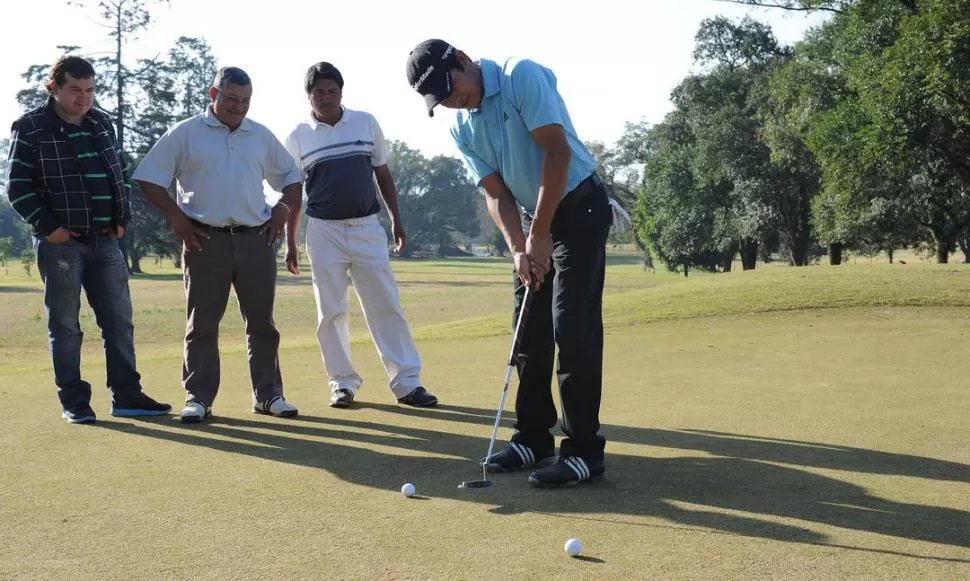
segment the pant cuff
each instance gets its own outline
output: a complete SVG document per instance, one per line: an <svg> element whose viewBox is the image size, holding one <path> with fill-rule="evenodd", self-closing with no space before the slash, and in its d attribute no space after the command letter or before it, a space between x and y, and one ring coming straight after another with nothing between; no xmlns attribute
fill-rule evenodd
<svg viewBox="0 0 970 581"><path fill-rule="evenodd" d="M398 379L389 386L395 398L398 399L404 397L421 385L420 378L415 377L413 378Z"/></svg>
<svg viewBox="0 0 970 581"><path fill-rule="evenodd" d="M339 389L343 389L351 392L355 397L363 382L361 378L356 375L351 376L345 376L329 379L328 383L331 393Z"/></svg>

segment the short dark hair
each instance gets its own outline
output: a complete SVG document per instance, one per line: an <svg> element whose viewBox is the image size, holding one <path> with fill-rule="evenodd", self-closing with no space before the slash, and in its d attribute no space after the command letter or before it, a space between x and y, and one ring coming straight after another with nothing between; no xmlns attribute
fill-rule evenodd
<svg viewBox="0 0 970 581"><path fill-rule="evenodd" d="M240 68L231 66L221 68L217 71L212 83L212 87L222 92L229 84L234 84L244 87L251 86L251 80L248 74Z"/></svg>
<svg viewBox="0 0 970 581"><path fill-rule="evenodd" d="M59 88L65 83L67 74L76 79L87 79L95 76L95 70L91 63L82 57L70 55L66 55L59 58L53 65L50 70L48 78L48 87L51 81Z"/></svg>
<svg viewBox="0 0 970 581"><path fill-rule="evenodd" d="M320 62L311 66L307 71L305 78L305 89L307 94L311 93L314 86L319 79L330 79L337 83L338 87L342 90L344 83L343 78L338 69L328 62Z"/></svg>

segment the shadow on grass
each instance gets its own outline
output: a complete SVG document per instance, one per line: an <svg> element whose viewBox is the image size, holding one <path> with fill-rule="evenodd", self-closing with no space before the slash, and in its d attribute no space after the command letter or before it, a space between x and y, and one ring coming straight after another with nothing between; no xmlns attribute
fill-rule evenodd
<svg viewBox="0 0 970 581"><path fill-rule="evenodd" d="M44 291L39 288L28 287L14 286L4 286L0 285L0 294L34 294L41 293Z"/></svg>
<svg viewBox="0 0 970 581"><path fill-rule="evenodd" d="M132 273L129 277L133 280L156 281L160 281L164 282L169 281L182 283L184 275L180 272L162 272L160 273ZM278 271L277 285L305 285L309 286L312 284L308 269L303 271L300 275L294 275L283 269Z"/></svg>
<svg viewBox="0 0 970 581"><path fill-rule="evenodd" d="M590 513L621 526L665 526L623 521L623 516L662 518L677 528L829 546L828 536L808 528L774 521L783 518L951 546L970 547L970 513L954 509L898 502L871 495L858 485L791 467L796 464L818 465L820 456L811 449L822 445L760 440L744 436L707 434L703 432L654 430L612 426L603 432L630 442L715 453L716 457L655 457L607 454L607 476L599 481L560 491L534 490L527 483L525 473L491 475L494 486L480 490L458 489L459 481L481 477L478 461L488 444L487 429L482 437L342 418L304 416L288 421L270 419L250 420L215 416L204 424L102 422L103 428L277 462L323 469L349 483L397 492L403 482L415 482L420 495L484 503L495 514L541 513L559 517L590 518ZM933 466L936 461L833 446L823 448L845 452L839 467L851 470L855 460L861 472L881 467L885 473L912 473L901 470L889 471L890 463ZM495 412L452 406L435 412L472 417L476 422ZM944 561L966 562L970 560L916 555L855 547L842 548ZM421 450L434 456L397 455L393 450ZM932 474L944 474L960 465L933 468ZM380 450L362 448L359 444L379 446Z"/></svg>
<svg viewBox="0 0 970 581"><path fill-rule="evenodd" d="M604 425L601 432L607 440L666 448L707 452L713 455L863 473L905 476L936 480L970 483L970 465L936 459L822 443L775 439L699 430L667 430L608 425ZM426 416L430 413L438 419L487 425L493 425L497 410L492 410L441 404L431 411L378 403L361 403L361 405L386 412L410 416ZM503 426L511 428L513 422L507 410L503 417Z"/></svg>
<svg viewBox="0 0 970 581"><path fill-rule="evenodd" d="M398 280L396 285L400 288L405 288L411 286L455 287L476 287L480 288L487 287L498 287L504 289L511 289L511 283L494 281L470 281L440 280ZM505 294L511 295L511 291ZM506 295L500 295L504 298Z"/></svg>

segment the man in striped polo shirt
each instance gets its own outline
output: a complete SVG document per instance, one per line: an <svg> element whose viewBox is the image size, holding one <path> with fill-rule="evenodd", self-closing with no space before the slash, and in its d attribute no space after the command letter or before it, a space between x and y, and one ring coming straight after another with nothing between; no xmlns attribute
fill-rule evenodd
<svg viewBox="0 0 970 581"><path fill-rule="evenodd" d="M285 145L302 171L308 201L306 242L318 313L317 335L331 390L331 406L341 408L351 405L363 380L352 365L348 316L348 273L361 303L365 318L389 379L389 387L398 403L418 407L436 406L438 400L421 385L421 362L402 310L389 258L388 238L378 219L380 208L377 193L378 188L388 210L396 252L404 247L406 235L398 209L396 187L387 165L389 151L381 129L372 114L341 107L343 77L331 63L321 62L310 67L305 76L305 87L311 107L311 115L288 135ZM295 237L299 224L298 213L293 211L288 218L287 265L291 272L297 273L298 256Z"/></svg>
<svg viewBox="0 0 970 581"><path fill-rule="evenodd" d="M47 87L50 95L46 103L21 117L13 124L7 181L7 195L14 209L33 227L38 268L45 287L45 305L48 316L48 333L55 380L63 410L62 416L71 423L91 423L97 418L90 405L91 385L80 377L80 357L83 334L79 325L80 293L83 288L94 311L104 339L107 385L112 394L112 415L129 417L167 414L172 406L157 402L143 393L136 367L131 303L127 267L118 243L130 218L129 188L126 164L108 115L93 107L95 72L89 61L71 56L61 58L51 69Z"/></svg>

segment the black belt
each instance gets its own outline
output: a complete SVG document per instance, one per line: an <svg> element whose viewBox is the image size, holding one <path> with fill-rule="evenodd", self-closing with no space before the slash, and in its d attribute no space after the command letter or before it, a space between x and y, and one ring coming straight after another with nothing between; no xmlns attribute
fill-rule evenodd
<svg viewBox="0 0 970 581"><path fill-rule="evenodd" d="M233 235L253 232L257 232L263 229L264 224L258 226L238 225L215 226L204 223L194 219L190 219L190 222L196 226L203 229L226 233Z"/></svg>

